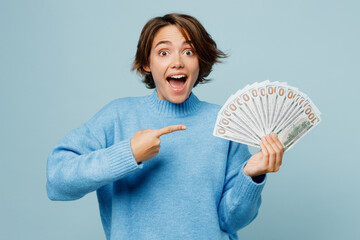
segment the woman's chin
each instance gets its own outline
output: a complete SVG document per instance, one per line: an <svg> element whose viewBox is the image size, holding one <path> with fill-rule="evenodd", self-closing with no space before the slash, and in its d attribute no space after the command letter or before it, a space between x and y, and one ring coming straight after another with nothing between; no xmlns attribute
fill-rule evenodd
<svg viewBox="0 0 360 240"><path fill-rule="evenodd" d="M159 96L159 88L158 91L158 95L161 99L174 103L178 104L183 102L187 100L191 93L192 88L190 89L189 90L188 82L186 82L181 86L173 86L167 81L166 85L164 86L163 87L161 92L165 93L164 94Z"/></svg>
<svg viewBox="0 0 360 240"><path fill-rule="evenodd" d="M168 88L169 88L168 93L168 101L169 101L173 103L181 103L185 101L189 96L190 94L184 83L184 86L181 88L173 88L169 83Z"/></svg>

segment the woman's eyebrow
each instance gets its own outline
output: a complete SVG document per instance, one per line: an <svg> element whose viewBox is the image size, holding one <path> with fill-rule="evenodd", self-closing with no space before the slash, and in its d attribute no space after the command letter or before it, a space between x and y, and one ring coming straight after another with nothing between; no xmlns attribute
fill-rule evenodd
<svg viewBox="0 0 360 240"><path fill-rule="evenodd" d="M159 41L155 46L155 49L158 45L163 44L168 44L172 45L173 44L169 41L165 41L167 40L163 41Z"/></svg>
<svg viewBox="0 0 360 240"><path fill-rule="evenodd" d="M172 42L167 40L162 40L164 41L160 41L155 45L154 49L155 48L159 45L162 44L167 44L172 45ZM186 45L187 44L191 45L193 43L190 41L184 41L182 45Z"/></svg>

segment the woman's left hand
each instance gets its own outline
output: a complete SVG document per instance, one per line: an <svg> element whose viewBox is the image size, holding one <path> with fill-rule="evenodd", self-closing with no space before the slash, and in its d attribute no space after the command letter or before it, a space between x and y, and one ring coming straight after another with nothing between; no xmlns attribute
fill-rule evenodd
<svg viewBox="0 0 360 240"><path fill-rule="evenodd" d="M262 137L262 141L260 143L261 150L252 156L248 161L244 168L244 173L250 177L254 177L271 172L277 172L279 169L282 163L284 148L282 144L279 140L276 134L272 133L272 134Z"/></svg>

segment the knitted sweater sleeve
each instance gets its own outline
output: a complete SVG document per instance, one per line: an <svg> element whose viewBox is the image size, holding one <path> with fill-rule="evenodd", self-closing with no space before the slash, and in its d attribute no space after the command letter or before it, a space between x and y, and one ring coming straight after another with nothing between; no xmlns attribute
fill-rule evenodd
<svg viewBox="0 0 360 240"><path fill-rule="evenodd" d="M111 182L118 180L139 168L143 165L137 163L132 153L129 138L106 147L107 144L105 135L113 130L111 125L113 122L111 110L108 105L98 113L88 122L73 130L59 142L49 155L47 163L47 182L46 186L48 197L52 200L73 200L78 199L91 192Z"/></svg>
<svg viewBox="0 0 360 240"><path fill-rule="evenodd" d="M229 233L234 233L247 225L254 220L257 215L261 202L261 192L265 183L265 179L260 183L254 182L252 178L246 175L243 170L246 163L251 156L246 145L230 141L226 174L224 187L221 200L219 204L219 217L220 227L225 231Z"/></svg>

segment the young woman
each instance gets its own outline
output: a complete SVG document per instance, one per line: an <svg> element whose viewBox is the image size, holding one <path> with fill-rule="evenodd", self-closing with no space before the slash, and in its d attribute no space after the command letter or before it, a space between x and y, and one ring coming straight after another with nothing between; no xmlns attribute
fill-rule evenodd
<svg viewBox="0 0 360 240"><path fill-rule="evenodd" d="M47 174L47 193L51 200L74 200L82 197L89 192L96 191L99 203L101 218L107 239L237 239L236 231L250 223L256 217L261 201L261 192L264 185L266 173L278 171L282 160L283 146L274 134L262 138L261 151L251 156L246 145L214 137L212 133L220 106L199 100L191 91L198 83L205 83L214 63L226 55L218 50L215 43L200 23L192 16L177 14L169 14L162 17L153 18L144 26L139 41L133 68L145 77L143 81L148 88L156 88L151 95L141 97L121 98L113 101L100 110L93 118L68 134L55 148L48 157Z"/></svg>

